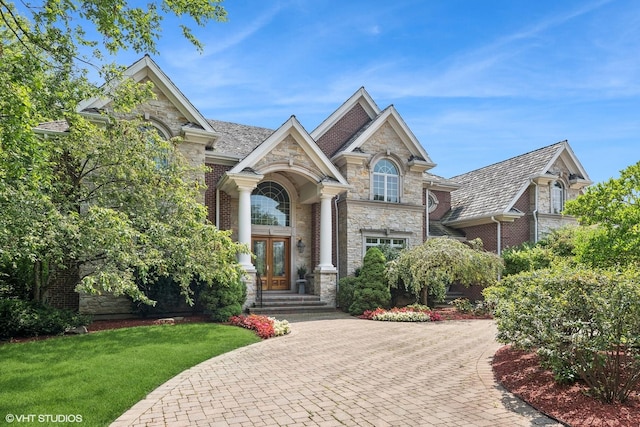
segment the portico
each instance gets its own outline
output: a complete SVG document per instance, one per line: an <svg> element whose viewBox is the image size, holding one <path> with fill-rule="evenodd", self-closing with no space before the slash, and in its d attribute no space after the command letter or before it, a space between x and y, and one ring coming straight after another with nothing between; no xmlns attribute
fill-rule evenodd
<svg viewBox="0 0 640 427"><path fill-rule="evenodd" d="M320 300L330 306L335 306L337 270L333 262L334 245L333 232L333 197L349 189L346 181L321 151L293 116L249 155L223 175L217 184L217 188L229 195L236 208L233 230L237 240L251 249L251 254L241 254L238 261L247 272L247 307L255 303L257 292L257 275L261 277L262 291L283 290L295 290L296 270L302 267L309 270L313 279L309 292L320 296Z"/></svg>

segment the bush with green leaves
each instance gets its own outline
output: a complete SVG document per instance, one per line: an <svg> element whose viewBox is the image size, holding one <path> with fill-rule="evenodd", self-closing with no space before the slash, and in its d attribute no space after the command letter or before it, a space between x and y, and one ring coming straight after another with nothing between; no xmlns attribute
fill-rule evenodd
<svg viewBox="0 0 640 427"><path fill-rule="evenodd" d="M211 286L207 286L200 292L200 302L211 317L212 321L223 322L227 321L230 317L240 315L247 296L246 286L243 280L237 280L223 284L217 283Z"/></svg>
<svg viewBox="0 0 640 427"><path fill-rule="evenodd" d="M337 304L340 309L346 312L349 312L349 308L353 302L355 288L358 280L357 276L349 276L339 279L339 285L337 295Z"/></svg>
<svg viewBox="0 0 640 427"><path fill-rule="evenodd" d="M170 315L176 315L176 313L185 313L196 314L202 312L202 304L200 304L200 295L203 289L209 286L205 283L196 281L192 281L187 291L194 303L190 305L185 302L184 289L170 277L159 277L152 282L145 282L137 281L138 288L151 300L156 302L152 305L138 301L132 300L133 311L143 317L148 317Z"/></svg>
<svg viewBox="0 0 640 427"><path fill-rule="evenodd" d="M19 299L11 299L5 298L0 300L0 339L6 339L16 337L26 337L46 335L59 335L70 329L80 326L87 326L91 321L90 317L81 315L69 310L58 309L33 301L27 301Z"/></svg>
<svg viewBox="0 0 640 427"><path fill-rule="evenodd" d="M444 301L447 285L457 282L466 286L477 285L485 286L495 283L503 268L503 260L495 254L483 250L480 239L470 242L471 247L453 239L443 238L434 238L426 241L421 245L402 251L397 258L388 264L386 276L391 286L396 287L402 286L423 304Z"/></svg>
<svg viewBox="0 0 640 427"><path fill-rule="evenodd" d="M353 301L349 307L349 313L355 315L359 315L368 310L372 310L378 308L388 308L390 304L391 298L389 287L385 279L385 274L386 260L381 250L376 247L369 248L365 255L362 268L355 284L353 295Z"/></svg>
<svg viewBox="0 0 640 427"><path fill-rule="evenodd" d="M593 270L580 266L556 266L555 268L533 271L507 277L498 285L487 288L484 292L486 299L495 304L495 316L498 328L498 340L526 350L536 350L540 356L544 366L551 369L558 381L565 382L580 378L589 386L591 393L606 402L625 401L640 382L640 274L630 270L624 272Z"/></svg>

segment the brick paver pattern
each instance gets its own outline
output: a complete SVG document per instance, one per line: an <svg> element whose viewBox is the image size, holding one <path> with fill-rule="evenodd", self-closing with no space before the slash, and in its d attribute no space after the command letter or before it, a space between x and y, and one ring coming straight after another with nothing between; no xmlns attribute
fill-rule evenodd
<svg viewBox="0 0 640 427"><path fill-rule="evenodd" d="M491 369L491 358L500 345L495 341L496 329L493 321L486 320L410 323L369 321L345 316L317 320L292 321L292 333L286 336L266 340L208 360L180 374L155 390L115 421L112 426L399 426L513 426L558 425L521 402L496 384Z"/></svg>

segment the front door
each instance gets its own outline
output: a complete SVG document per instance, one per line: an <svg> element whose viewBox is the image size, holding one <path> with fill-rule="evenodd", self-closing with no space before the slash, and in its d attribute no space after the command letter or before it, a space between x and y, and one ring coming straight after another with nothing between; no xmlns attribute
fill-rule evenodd
<svg viewBox="0 0 640 427"><path fill-rule="evenodd" d="M289 255L290 239L287 237L269 237L253 237L252 242L252 246L253 252L256 257L254 262L257 272L262 278L263 290L289 290Z"/></svg>

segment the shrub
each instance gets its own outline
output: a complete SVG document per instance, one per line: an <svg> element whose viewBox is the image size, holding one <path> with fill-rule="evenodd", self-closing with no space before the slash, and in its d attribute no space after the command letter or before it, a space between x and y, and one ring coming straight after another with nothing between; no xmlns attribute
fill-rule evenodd
<svg viewBox="0 0 640 427"><path fill-rule="evenodd" d="M206 312L210 314L212 320L219 322L227 321L232 316L236 316L242 314L242 308L247 296L245 283L241 280L237 280L226 285L219 284L215 284L202 290L200 294L200 302L205 308Z"/></svg>
<svg viewBox="0 0 640 427"><path fill-rule="evenodd" d="M337 296L337 304L343 311L348 312L350 307L353 302L354 294L355 287L358 280L357 277L351 276L340 278L339 285Z"/></svg>
<svg viewBox="0 0 640 427"><path fill-rule="evenodd" d="M70 310L64 310L58 309L32 301L28 301L17 299L0 299L0 338L5 339L15 337L25 337L45 335L56 335L64 333L66 330L80 326L85 326L89 324L91 319L87 316L80 315Z"/></svg>
<svg viewBox="0 0 640 427"><path fill-rule="evenodd" d="M365 310L369 310L381 307L385 308L389 306L391 297L389 287L385 280L385 267L386 261L381 251L376 247L371 247L366 253L360 275L358 276L353 295L353 301L349 308L350 313L356 315L362 314Z"/></svg>
<svg viewBox="0 0 640 427"><path fill-rule="evenodd" d="M190 311L194 313L201 311L202 307L198 302L202 291L206 285L196 281L191 282L189 289L191 298L195 301L194 305L190 306L186 303L181 287L172 277L161 277L150 283L144 283L140 280L137 280L137 286L148 298L156 302L155 305L150 305L140 301L132 301L134 312L143 317L164 315L177 312Z"/></svg>
<svg viewBox="0 0 640 427"><path fill-rule="evenodd" d="M552 254L550 250L546 249L539 245L533 245L529 242L518 246L506 248L502 253L502 257L505 263L504 275L506 276L523 272L536 270L550 267L552 259Z"/></svg>
<svg viewBox="0 0 640 427"><path fill-rule="evenodd" d="M485 289L486 300L496 304L495 315L497 322L499 340L527 350L537 350L545 366L550 368L558 381L569 381L578 377L585 381L594 395L607 402L619 401L624 402L640 381L640 274L633 272L615 272L590 270L583 267L557 267L506 277L500 285Z"/></svg>

